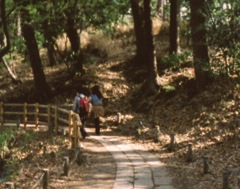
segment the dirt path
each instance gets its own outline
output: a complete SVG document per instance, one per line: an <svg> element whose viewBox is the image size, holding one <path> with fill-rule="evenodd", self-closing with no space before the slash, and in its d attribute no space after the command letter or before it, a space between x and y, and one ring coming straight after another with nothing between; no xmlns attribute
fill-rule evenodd
<svg viewBox="0 0 240 189"><path fill-rule="evenodd" d="M66 185L60 188L77 189L88 189L92 188L101 189L141 189L175 189L172 185L172 179L165 166L154 154L150 153L142 146L124 142L121 137L111 136L111 132L103 131L101 136L95 136L92 128L88 129L90 137L82 141L83 148L91 163L89 167L84 169L84 174L81 182Z"/></svg>
<svg viewBox="0 0 240 189"><path fill-rule="evenodd" d="M57 181L52 180L50 188L63 189L88 189L97 188L101 189L104 188L108 189L112 189L114 183L116 171L116 164L110 152L108 152L104 146L96 140L90 138L86 138L85 140L81 142L83 153L84 158L86 158L84 164L80 166L74 163L74 169L71 170L70 166L70 175L69 180L65 179L64 183ZM77 173L79 178L76 178ZM78 166L78 170L76 169ZM76 179L70 179L74 178Z"/></svg>

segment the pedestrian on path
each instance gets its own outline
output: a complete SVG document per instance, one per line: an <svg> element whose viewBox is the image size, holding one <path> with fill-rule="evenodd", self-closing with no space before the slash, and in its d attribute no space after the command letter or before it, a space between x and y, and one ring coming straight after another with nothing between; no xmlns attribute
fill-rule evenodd
<svg viewBox="0 0 240 189"><path fill-rule="evenodd" d="M80 92L77 92L75 97L74 98L73 107L73 111L78 114L80 119L82 123L80 130L81 134L84 140L87 137L85 136L89 136L88 135L85 129L85 123L87 116L83 110L80 106L81 99L86 97L84 95L79 93Z"/></svg>
<svg viewBox="0 0 240 189"><path fill-rule="evenodd" d="M83 139L85 139L88 135L87 131L86 133L85 124L86 120L88 116L89 108L89 102L87 98L84 94L80 94L80 101L79 103L80 111L79 115L82 123L82 125L80 129Z"/></svg>
<svg viewBox="0 0 240 189"><path fill-rule="evenodd" d="M99 88L99 86L95 85L95 86L91 88L91 93L92 93L90 98L90 102L92 105L92 113L94 118L95 130L96 135L100 135L100 117L104 116L103 100L103 96Z"/></svg>
<svg viewBox="0 0 240 189"><path fill-rule="evenodd" d="M79 92L76 92L76 96L74 97L73 106L72 110L76 113L79 114L80 113L80 109L79 105L80 101L80 96Z"/></svg>

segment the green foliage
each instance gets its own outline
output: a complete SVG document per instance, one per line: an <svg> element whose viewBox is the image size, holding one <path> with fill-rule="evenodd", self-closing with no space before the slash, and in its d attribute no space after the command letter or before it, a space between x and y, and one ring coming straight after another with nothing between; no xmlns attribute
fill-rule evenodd
<svg viewBox="0 0 240 189"><path fill-rule="evenodd" d="M209 32L208 33L208 38L209 44L211 48L211 54L210 54L212 62L211 63L212 68L215 73L218 74L229 76L236 74L239 74L239 63L240 59L239 50L240 45L239 30L240 17L239 15L240 9L237 1L227 1L221 0L223 1L213 1L209 6L209 13L208 18L209 16L208 28Z"/></svg>
<svg viewBox="0 0 240 189"><path fill-rule="evenodd" d="M36 39L39 46L42 47L43 43L44 43L44 39L43 34L37 31L36 30L35 35Z"/></svg>
<svg viewBox="0 0 240 189"><path fill-rule="evenodd" d="M14 132L10 130L8 130L8 131L1 134L0 137L0 145L1 147L9 145L8 144L8 143L13 136L14 138Z"/></svg>
<svg viewBox="0 0 240 189"><path fill-rule="evenodd" d="M231 76L240 74L240 63L239 65L240 59L240 53L239 51L240 47L240 43L237 42L233 44L232 43L231 48L221 48L215 47L214 50L215 52L219 52L217 53L211 53L210 56L212 61L211 62L211 67L214 73L218 75Z"/></svg>
<svg viewBox="0 0 240 189"><path fill-rule="evenodd" d="M33 132L19 132L14 130L8 129L5 130L1 132L3 133L0 136L0 151L2 151L4 147L11 147L13 146L13 142L15 142L19 145L25 147L29 144L31 144L36 138L37 136L38 135Z"/></svg>
<svg viewBox="0 0 240 189"><path fill-rule="evenodd" d="M161 64L165 69L176 70L180 68L182 66L187 62L190 60L191 56L191 52L189 51L184 51L184 52L176 54L177 53L173 53L170 55L168 55L163 58L161 62Z"/></svg>
<svg viewBox="0 0 240 189"><path fill-rule="evenodd" d="M188 2L184 1L181 4L181 22L179 30L180 29L179 33L180 31L180 36L183 37L189 38L191 35L190 26L189 22L190 24L190 8Z"/></svg>
<svg viewBox="0 0 240 189"><path fill-rule="evenodd" d="M26 46L24 41L23 38L19 37L15 37L17 38L12 38L11 45L12 45L12 49L11 50L21 54L23 55L26 51Z"/></svg>
<svg viewBox="0 0 240 189"><path fill-rule="evenodd" d="M15 133L13 131L9 130L6 132L1 133L0 138L0 157L3 158L4 158L4 157L6 153L6 149L9 145L9 141L10 142L12 138L14 138Z"/></svg>
<svg viewBox="0 0 240 189"><path fill-rule="evenodd" d="M25 143L29 143L33 142L34 138L35 140L36 135L33 134L35 133L31 133L25 132L23 136L22 142Z"/></svg>
<svg viewBox="0 0 240 189"><path fill-rule="evenodd" d="M165 16L169 22L170 18L170 3L168 3L164 5L164 12Z"/></svg>
<svg viewBox="0 0 240 189"><path fill-rule="evenodd" d="M29 146L33 144L38 140L39 140L38 135L38 133L34 132L27 132L23 131L15 130L11 128L3 128L5 129L1 129L0 142L0 158L4 160L6 155L10 154L10 155L7 160L7 162L4 166L4 175L8 175L4 180L10 179L8 177L12 177L16 175L18 173L18 169L15 168L18 166L21 157L17 156L19 155L12 152L16 152L16 150L11 150L17 148L15 147L19 147L19 148L23 154L29 151Z"/></svg>
<svg viewBox="0 0 240 189"><path fill-rule="evenodd" d="M118 0L114 1L108 0L97 0L93 1L81 1L80 5L81 9L79 9L78 16L79 14L78 18L80 18L80 23L82 23L83 29L93 25L96 29L100 29L106 33L110 33L114 32L114 26L119 22L117 21L122 20L123 16L127 14L129 10L130 6L130 4L128 0Z"/></svg>
<svg viewBox="0 0 240 189"><path fill-rule="evenodd" d="M174 86L170 85L165 85L164 87L163 85L163 90L167 93L169 93L175 91L176 89Z"/></svg>
<svg viewBox="0 0 240 189"><path fill-rule="evenodd" d="M44 44L51 43L55 43L57 38L63 34L66 30L67 22L69 18L74 19L74 27L80 30L80 32L85 29L90 27L94 27L96 29L101 29L105 33L109 33L111 34L115 32L115 27L119 21L123 21L124 15L129 14L130 6L129 0L117 0L113 1L109 0L92 0L86 1L80 0L69 1L61 0L57 1L53 0L47 1L46 0L38 1L22 0L24 1L14 1L10 0L12 1L7 1L6 7L8 18L8 27L10 32L12 51L17 51L18 53L25 54L26 50L25 44L23 39L17 35L16 35L19 25L16 25L16 18L19 18L21 15L21 10L27 10L24 15L29 14L25 21L21 20L21 24L22 23L27 21L34 29L37 42L40 47Z"/></svg>

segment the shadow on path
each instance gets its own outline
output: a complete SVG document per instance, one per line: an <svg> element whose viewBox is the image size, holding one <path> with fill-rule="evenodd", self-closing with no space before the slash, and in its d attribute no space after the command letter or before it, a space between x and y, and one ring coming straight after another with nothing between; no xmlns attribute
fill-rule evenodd
<svg viewBox="0 0 240 189"><path fill-rule="evenodd" d="M84 148L86 148L91 151L95 153L100 153L97 156L99 162L94 166L100 166L94 168L95 170L94 174L91 179L92 188L97 188L128 189L175 189L172 185L172 177L169 175L165 166L155 155L146 151L142 146L134 144L128 144L123 141L119 140L117 136L108 136L104 135L100 136L95 136L90 128L87 133L91 134L89 138L83 141ZM102 144L102 147L99 147L100 143ZM91 145L91 141L95 141ZM96 145L96 141L100 142ZM111 157L110 157L108 153L111 153Z"/></svg>

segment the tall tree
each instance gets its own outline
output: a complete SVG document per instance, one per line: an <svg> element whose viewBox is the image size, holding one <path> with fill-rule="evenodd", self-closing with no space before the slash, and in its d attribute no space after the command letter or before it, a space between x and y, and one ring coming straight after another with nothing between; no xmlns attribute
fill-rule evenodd
<svg viewBox="0 0 240 189"><path fill-rule="evenodd" d="M131 5L134 24L134 27L136 39L136 47L135 66L142 68L147 71L147 78L143 78L143 81L146 80L146 82L144 86L145 90L146 93L151 94L155 93L158 86L159 85L158 80L157 64L156 60L154 43L152 31L151 7L151 0L145 0L141 1L137 0L131 0Z"/></svg>
<svg viewBox="0 0 240 189"><path fill-rule="evenodd" d="M206 25L206 20L205 13L206 9L205 4L206 0L190 0L191 18L190 23L191 21L191 32L192 40L193 56L195 75L198 87L203 87L208 83L210 74L210 67L208 51L207 36Z"/></svg>
<svg viewBox="0 0 240 189"><path fill-rule="evenodd" d="M179 45L179 28L180 10L180 1L182 0L170 0L170 39L170 47L169 52L170 54L179 52L178 51Z"/></svg>
<svg viewBox="0 0 240 189"><path fill-rule="evenodd" d="M151 0L144 0L144 16L145 24L144 24L146 39L145 43L146 45L146 63L144 63L148 65L148 73L147 84L146 88L149 94L153 94L155 93L157 88L160 84L159 82L159 78L157 68L157 63L156 59L154 43L152 31L152 27L151 10Z"/></svg>
<svg viewBox="0 0 240 189"><path fill-rule="evenodd" d="M47 54L49 62L49 66L54 66L56 63L54 55L54 47L58 33L57 21L55 13L53 10L55 9L56 11L56 7L57 5L51 2L48 2L48 4L47 9L44 5L44 7L40 7L39 10L40 14L43 15L43 19L42 24L43 31L42 31L44 39L44 45L47 49Z"/></svg>
<svg viewBox="0 0 240 189"><path fill-rule="evenodd" d="M0 23L0 46L4 46L4 33L1 26L2 26L2 23Z"/></svg>
<svg viewBox="0 0 240 189"><path fill-rule="evenodd" d="M158 14L163 22L165 18L164 13L164 7L166 3L166 0L157 0L156 6L156 10L157 16Z"/></svg>
<svg viewBox="0 0 240 189"><path fill-rule="evenodd" d="M3 49L1 49L0 53L0 57L1 61L3 57L10 49L10 38L7 26L6 18L5 7L5 0L0 0L0 6L1 4L0 8L1 20L3 28L2 36L5 35L7 44L6 45Z"/></svg>
<svg viewBox="0 0 240 189"><path fill-rule="evenodd" d="M135 60L136 66L144 66L146 61L146 57L145 54L146 50L145 41L144 20L143 16L144 12L143 8L139 5L139 0L130 0L131 5L132 13L133 18L135 35L136 41L136 53Z"/></svg>
<svg viewBox="0 0 240 189"><path fill-rule="evenodd" d="M40 56L37 42L35 37L35 33L33 28L31 25L31 18L29 12L29 11L26 7L29 3L25 1L22 5L20 9L22 20L22 34L25 40L27 48L31 66L33 72L34 80L34 89L30 97L30 100L38 102L46 102L49 97L50 93L50 89L46 81L45 73L44 72L43 67Z"/></svg>
<svg viewBox="0 0 240 189"><path fill-rule="evenodd" d="M7 25L6 16L5 4L5 0L0 0L0 10L1 20L3 31L2 35L6 37L6 46L1 49L0 52L0 59L3 63L11 77L13 81L13 82L18 83L19 81L16 75L12 70L5 59L4 60L4 55L6 55L9 51L11 47L10 37ZM1 45L4 46L4 43Z"/></svg>
<svg viewBox="0 0 240 189"><path fill-rule="evenodd" d="M79 72L83 74L84 72L82 61L82 57L80 45L80 34L78 33L78 29L76 25L76 19L77 7L79 0L76 0L72 3L68 3L69 5L67 10L66 11L67 22L66 23L66 32L70 42L72 51L73 53L73 64L74 72Z"/></svg>

